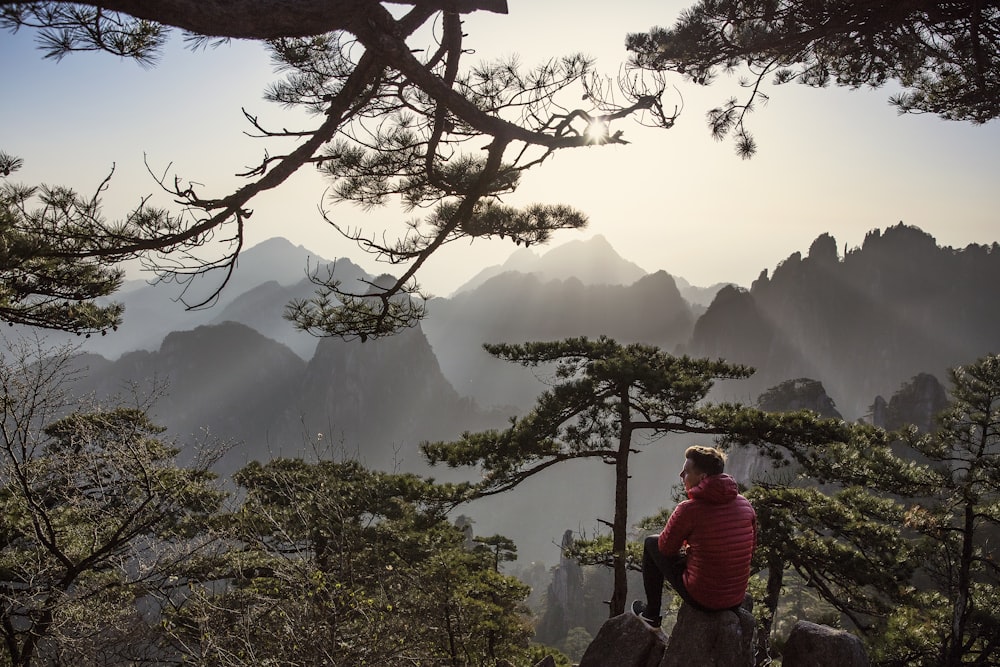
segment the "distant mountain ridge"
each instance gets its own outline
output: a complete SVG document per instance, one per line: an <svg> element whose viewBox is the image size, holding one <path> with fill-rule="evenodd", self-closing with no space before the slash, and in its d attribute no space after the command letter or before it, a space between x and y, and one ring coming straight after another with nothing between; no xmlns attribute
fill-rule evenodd
<svg viewBox="0 0 1000 667"><path fill-rule="evenodd" d="M429 317L420 326L387 339L363 343L299 337L281 315L288 298L309 295L312 287L299 273L307 261L301 250L283 257L297 277L284 283L255 273L252 254L242 260L240 270L255 278L236 285L245 291L225 294L223 303L197 316L213 318L184 331L156 305L171 301L150 295L125 316L160 343L147 349L118 352L113 359L91 354L80 359L91 368L87 387L102 395L117 393L131 381L169 380L171 393L155 406L153 417L186 443L206 429L217 436L241 442L228 454L221 472L229 473L250 459L303 455L333 445L371 466L425 472L416 446L423 439L453 439L465 431L503 426L507 417L523 414L545 387L546 369L528 369L494 359L481 348L483 342L513 342L607 335L620 341L654 344L670 352L722 358L758 368L751 380L720 385L714 397L753 402L764 391L790 379L819 381L845 418L856 419L875 404L880 414L894 414L883 398L921 372L942 378L944 369L1000 349L1000 315L995 308L995 286L1000 275L1000 246L970 246L962 250L939 247L934 238L918 229L901 225L868 234L863 245L840 257L832 235L820 235L805 254L795 253L746 289L728 285L719 290L704 313L683 295L680 280L663 271L643 275L630 284L588 283L576 278L547 278L540 272L505 271L450 297L428 301ZM607 470L568 466L523 487L470 508L484 534L498 531L516 540L523 557L539 558L565 530L606 511ZM651 490L688 443L670 441L648 453L635 477L639 497L632 511L652 513L661 501ZM359 267L341 260L336 270L345 279L372 279ZM520 517L543 506L547 509L529 531ZM100 344L131 339L108 335ZM448 470L429 470L438 479Z"/></svg>
<svg viewBox="0 0 1000 667"><path fill-rule="evenodd" d="M519 248L502 264L485 268L453 292L451 297L476 289L489 280L504 273L515 272L527 274L537 274L541 281L575 279L586 285L629 285L648 273L637 265L622 258L602 235L597 235L586 241L576 240L554 247L539 255L528 248Z"/></svg>
<svg viewBox="0 0 1000 667"><path fill-rule="evenodd" d="M440 362L443 373L461 393L486 406L508 405L523 409L530 407L536 395L545 388L543 381L522 367L495 359L482 348L483 343L553 340L577 336L597 337L605 334L623 343L638 342L657 345L669 350L688 339L694 326L695 315L676 287L675 280L664 271L642 277L631 285L587 285L575 279L545 281L537 274L511 272L495 276L478 287L448 299L432 300L428 305L429 316L422 325Z"/></svg>
<svg viewBox="0 0 1000 667"><path fill-rule="evenodd" d="M738 391L755 395L785 379L805 377L821 381L846 418L865 416L876 395L889 395L903 383L924 371L940 378L948 368L973 361L1000 348L1000 313L995 306L995 286L1000 284L1000 246L970 245L962 250L938 246L934 238L918 228L901 224L868 233L862 246L839 258L835 239L824 233L813 242L806 257L796 252L778 266L770 277L765 270L748 291L731 287L723 288L696 325L687 352L699 356L717 356L758 368L748 383L740 384Z"/></svg>
<svg viewBox="0 0 1000 667"><path fill-rule="evenodd" d="M199 442L205 433L235 443L219 467L227 475L252 460L267 460L277 455L300 456L317 447L341 448L374 468L391 469L404 461L408 470L421 466L417 446L422 440L451 438L455 429L475 429L500 425L503 416L479 409L472 401L460 397L442 376L436 360L419 328L386 339L365 343L322 339L313 358L306 363L287 347L238 322L227 322L168 334L157 351L132 351L112 361L91 353L79 356L77 363L89 369L74 391L99 397L119 394L133 383L146 393L161 383L167 390L152 409L152 417L184 442Z"/></svg>

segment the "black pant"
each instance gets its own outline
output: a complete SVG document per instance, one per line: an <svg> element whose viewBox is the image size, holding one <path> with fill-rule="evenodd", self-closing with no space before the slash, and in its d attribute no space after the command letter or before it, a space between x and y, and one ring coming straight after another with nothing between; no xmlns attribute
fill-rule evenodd
<svg viewBox="0 0 1000 667"><path fill-rule="evenodd" d="M695 601L686 588L683 581L683 575L686 565L686 559L684 555L665 556L658 548L658 534L645 538L644 544L643 567L643 580L647 604L645 615L651 618L661 615L662 596L664 581L668 582L684 602L701 611L711 611Z"/></svg>

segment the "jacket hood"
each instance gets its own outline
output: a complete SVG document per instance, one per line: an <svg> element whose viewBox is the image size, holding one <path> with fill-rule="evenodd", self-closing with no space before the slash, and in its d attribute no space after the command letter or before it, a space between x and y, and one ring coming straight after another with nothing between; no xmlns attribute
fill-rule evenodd
<svg viewBox="0 0 1000 667"><path fill-rule="evenodd" d="M738 494L738 487L734 478L724 473L717 475L707 476L696 486L688 491L688 497L693 500L701 500L717 504L727 503L735 498Z"/></svg>

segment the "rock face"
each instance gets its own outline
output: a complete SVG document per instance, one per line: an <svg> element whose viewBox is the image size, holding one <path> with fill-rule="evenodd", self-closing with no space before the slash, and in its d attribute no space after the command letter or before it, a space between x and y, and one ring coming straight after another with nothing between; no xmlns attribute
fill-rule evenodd
<svg viewBox="0 0 1000 667"><path fill-rule="evenodd" d="M594 640L587 649L579 663L579 667L657 667L665 649L665 639L662 632L650 630L639 618L629 613L625 613L611 618L601 628Z"/></svg>
<svg viewBox="0 0 1000 667"><path fill-rule="evenodd" d="M747 609L709 613L698 611L684 604L679 611L676 622L668 639L662 630L652 630L635 616L627 613L612 618L605 622L582 658L578 667L678 667L695 665L699 667L750 667L754 666L753 645L755 626L752 613ZM862 642L852 633L804 621L798 621L793 628L782 654L782 667L869 667L869 661ZM541 667L548 664L544 661L534 667Z"/></svg>
<svg viewBox="0 0 1000 667"><path fill-rule="evenodd" d="M971 245L962 250L938 246L934 238L916 228L900 225L868 234L862 246L838 256L836 243L830 235L819 236L805 257L796 252L779 265L770 277L764 271L747 292L732 288L722 289L698 322L686 351L694 356L720 357L758 369L749 380L717 385L715 400L728 400L755 394L788 378L808 377L822 382L844 416L851 420L864 416L873 396L886 394L920 372L944 378L947 368L970 363L997 348L1000 313L995 307L995 286L1000 278L1000 246Z"/></svg>
<svg viewBox="0 0 1000 667"><path fill-rule="evenodd" d="M683 665L698 665L702 667L751 667L753 663L753 648L754 620L751 611L741 609L737 612L728 611L708 613L683 605L678 613L677 620L668 639L662 631L651 630L634 615L627 613L609 619L602 627L582 658L579 667L679 667Z"/></svg>
<svg viewBox="0 0 1000 667"><path fill-rule="evenodd" d="M586 627L585 614L587 609L584 598L584 579L581 566L576 560L565 555L565 550L571 545L574 535L573 531L566 531L563 536L562 545L563 552L558 565L553 569L551 582L546 592L546 609L536 628L536 637L544 643L555 645L565 637L569 629L575 627Z"/></svg>
<svg viewBox="0 0 1000 667"><path fill-rule="evenodd" d="M751 612L743 608L735 612L727 611L711 613L702 612L683 604L679 611L677 619L659 667L679 667L697 664L707 667L750 667L754 664L753 645L755 622Z"/></svg>
<svg viewBox="0 0 1000 667"><path fill-rule="evenodd" d="M869 662L861 640L851 633L804 621L798 621L793 627L782 654L782 667L868 667Z"/></svg>

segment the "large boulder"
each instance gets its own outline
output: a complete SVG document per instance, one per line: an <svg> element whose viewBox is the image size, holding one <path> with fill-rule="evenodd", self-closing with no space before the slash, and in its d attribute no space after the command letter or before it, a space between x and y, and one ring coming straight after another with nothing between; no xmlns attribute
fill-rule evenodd
<svg viewBox="0 0 1000 667"><path fill-rule="evenodd" d="M869 661L863 645L859 638L848 632L800 620L795 623L782 653L782 667L868 667Z"/></svg>
<svg viewBox="0 0 1000 667"><path fill-rule="evenodd" d="M750 667L754 665L753 650L755 623L752 613L743 607L735 611L703 612L684 604L680 609L659 667L678 667L696 664L705 667Z"/></svg>
<svg viewBox="0 0 1000 667"><path fill-rule="evenodd" d="M578 667L657 667L664 651L666 639L661 630L651 630L636 616L630 613L625 613L611 618L604 623L582 657Z"/></svg>
<svg viewBox="0 0 1000 667"><path fill-rule="evenodd" d="M669 638L660 630L652 630L630 612L614 617L605 622L581 659L578 667L675 667L695 665L702 667L751 667L753 663L754 618L749 610L710 612L701 612L685 604L681 606Z"/></svg>

